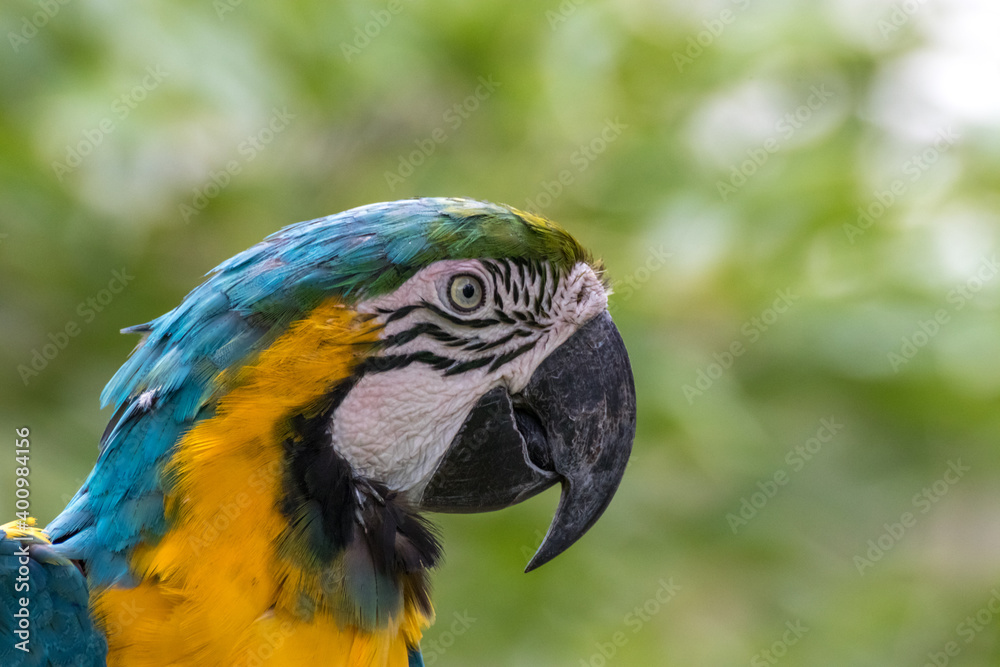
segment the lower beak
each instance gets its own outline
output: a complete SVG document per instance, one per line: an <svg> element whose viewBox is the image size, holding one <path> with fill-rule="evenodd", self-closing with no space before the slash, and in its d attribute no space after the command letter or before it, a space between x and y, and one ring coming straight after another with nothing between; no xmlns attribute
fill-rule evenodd
<svg viewBox="0 0 1000 667"><path fill-rule="evenodd" d="M522 393L511 396L503 387L490 390L474 407L421 495L420 506L439 512L478 512L494 510L519 503L560 481L562 489L559 505L545 538L525 570L530 571L551 560L579 539L598 519L609 504L623 476L634 438L636 415L634 383L625 346L607 310L585 324L540 364Z"/></svg>

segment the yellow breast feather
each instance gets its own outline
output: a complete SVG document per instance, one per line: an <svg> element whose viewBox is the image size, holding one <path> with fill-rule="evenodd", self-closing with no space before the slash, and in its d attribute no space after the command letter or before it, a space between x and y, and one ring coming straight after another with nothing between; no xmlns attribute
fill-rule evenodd
<svg viewBox="0 0 1000 667"><path fill-rule="evenodd" d="M284 469L282 445L288 415L315 412L334 386L349 376L377 338L377 328L358 318L355 312L331 298L300 320L236 376L217 378L232 389L218 403L214 416L201 421L182 438L166 470L166 512L173 528L156 544L137 548L130 565L142 582L134 588L110 588L93 595L93 608L109 639L108 665L256 665L313 664L390 667L407 666L407 646L415 646L430 620L407 595L400 615L381 628L364 629L342 622L323 601L329 598L329 579L284 557L281 542L288 539L288 520L279 507Z"/></svg>

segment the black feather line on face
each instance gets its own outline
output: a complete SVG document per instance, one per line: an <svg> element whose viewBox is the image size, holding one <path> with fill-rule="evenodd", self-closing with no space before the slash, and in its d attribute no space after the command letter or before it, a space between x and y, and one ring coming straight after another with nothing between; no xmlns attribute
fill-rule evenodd
<svg viewBox="0 0 1000 667"><path fill-rule="evenodd" d="M502 268L504 276L503 278L504 282L504 287L505 291L509 293L511 290L511 267L509 262L506 261L501 263Z"/></svg>
<svg viewBox="0 0 1000 667"><path fill-rule="evenodd" d="M387 314L391 312L391 314L386 321L387 324L404 317L421 307L418 305L409 305L400 308L395 311L380 310L379 312L383 314Z"/></svg>
<svg viewBox="0 0 1000 667"><path fill-rule="evenodd" d="M413 363L422 363L430 366L436 370L444 370L455 364L456 360L441 356L428 351L420 351L408 354L376 356L368 358L359 366L358 371L360 375L371 373L385 372L406 367Z"/></svg>
<svg viewBox="0 0 1000 667"><path fill-rule="evenodd" d="M499 309L495 309L494 314L497 319L505 324L517 324L516 320L512 318L503 311Z"/></svg>
<svg viewBox="0 0 1000 667"><path fill-rule="evenodd" d="M460 340L456 337L444 331L436 324L429 322L421 322L407 329L393 335L386 337L382 344L385 348L399 346L411 341L422 335L426 335L439 341L444 342L454 342Z"/></svg>
<svg viewBox="0 0 1000 667"><path fill-rule="evenodd" d="M493 372L504 365L515 359L526 352L534 348L538 341L531 341L523 345L498 357L491 366L489 370Z"/></svg>
<svg viewBox="0 0 1000 667"><path fill-rule="evenodd" d="M446 377L459 374L480 368L493 362L495 356L489 355L475 360L458 363L449 368L444 374Z"/></svg>
<svg viewBox="0 0 1000 667"><path fill-rule="evenodd" d="M453 315L443 310L430 302L422 301L420 306L432 312L439 317L457 325L473 328L483 328L493 326L499 323L498 320L486 318L485 319L471 318L464 318Z"/></svg>
<svg viewBox="0 0 1000 667"><path fill-rule="evenodd" d="M502 273L495 262L491 261L483 261L483 266L489 271L493 287L492 291L493 295L493 302L497 309L502 309L504 305L499 285L502 278Z"/></svg>
<svg viewBox="0 0 1000 667"><path fill-rule="evenodd" d="M466 346L465 350L472 350L485 351L504 345L514 338L518 331L514 331L501 338L498 339L491 342L485 342L475 345Z"/></svg>
<svg viewBox="0 0 1000 667"><path fill-rule="evenodd" d="M523 303L526 307L528 304L528 298L530 291L528 282L528 268L530 265L530 261L526 260L523 262L518 262L518 268L522 286L523 286ZM513 292L513 300L515 307L521 300L515 284L515 288Z"/></svg>

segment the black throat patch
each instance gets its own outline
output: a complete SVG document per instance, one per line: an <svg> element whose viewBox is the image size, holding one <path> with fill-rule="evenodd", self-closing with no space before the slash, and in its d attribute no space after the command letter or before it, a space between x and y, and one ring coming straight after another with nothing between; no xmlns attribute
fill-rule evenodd
<svg viewBox="0 0 1000 667"><path fill-rule="evenodd" d="M364 628L380 627L401 613L405 596L426 614L430 614L429 585L426 573L440 558L441 548L432 526L397 494L380 483L356 475L350 465L332 446L328 432L329 423L337 408L357 380L344 381L329 397L325 408L317 412L303 412L290 418L283 443L286 463L281 511L289 521L280 552L299 566L321 577L324 600L303 600L307 613L323 607Z"/></svg>

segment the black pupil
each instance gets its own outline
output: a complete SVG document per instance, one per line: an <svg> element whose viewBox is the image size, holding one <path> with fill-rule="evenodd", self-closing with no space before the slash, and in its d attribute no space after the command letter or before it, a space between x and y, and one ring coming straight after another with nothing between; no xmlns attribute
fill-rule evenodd
<svg viewBox="0 0 1000 667"><path fill-rule="evenodd" d="M462 288L462 294L465 299L472 299L475 295L476 290L473 284L470 282L465 284Z"/></svg>

